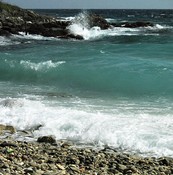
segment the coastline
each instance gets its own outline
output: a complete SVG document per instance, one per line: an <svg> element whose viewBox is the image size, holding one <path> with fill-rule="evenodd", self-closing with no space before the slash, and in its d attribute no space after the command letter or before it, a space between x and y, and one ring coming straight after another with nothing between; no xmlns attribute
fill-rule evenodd
<svg viewBox="0 0 173 175"><path fill-rule="evenodd" d="M78 24L78 20L61 22L56 19L37 16L37 14L31 12L25 15L27 19L31 14L31 18L26 24L19 15L13 18L7 11L3 11L3 17L2 22L0 16L0 38L2 34L2 52L1 69L2 95L0 104L1 108L1 119L0 123L11 124L14 126L0 125L0 175L19 174L51 175L58 174L76 174L89 175L96 174L103 175L116 174L121 175L125 174L140 175L169 175L173 174L173 163L171 139L172 127L172 85L171 39L172 29L168 29L164 25L149 29L145 29L145 25L151 27L152 23L128 22L115 24L109 23L107 27L107 21L103 20L100 24L95 21L86 29L89 33L100 32L99 36L104 35L104 30L108 32L112 31L113 37L106 33L106 38L92 41L92 37L85 39L84 35L77 35L70 30L69 26L74 27L73 24ZM72 138L79 134L75 131L81 131L80 136L85 135L90 127L98 121L97 125L93 127L89 130L90 138L94 140L106 133L102 138L109 138L111 134L113 142L118 137L123 138L117 141L118 148L113 148L107 147L103 148L91 147L88 145L77 145L69 140L56 140L52 137L45 136L47 140L41 138L36 141L18 141L13 134L15 133L20 137L26 136L33 138L33 132L38 131L40 135L53 134L48 130L62 125L66 138ZM110 92L111 86L117 93L124 94L129 97L127 102L121 101L116 101L115 108L118 115L115 119L112 115L101 118L95 113L83 111L83 108L87 108L96 101L97 97L93 95L97 90L102 97L103 92ZM126 148L131 148L127 142L132 140L132 146L141 145L134 150L143 150L142 142L146 144L146 152L150 154L150 150L158 152L160 157L155 157L149 154L143 156L132 151L127 153L119 149L122 145ZM50 37L60 38L60 41L50 42L37 41L30 39L23 39L28 35L35 35ZM82 95L80 106L81 111L68 109L71 104L76 107L78 100L70 99L75 93L76 88ZM53 111L51 106L43 105L42 99L46 99L46 103L56 101L55 103L67 102L68 105L62 108L58 108ZM136 32L116 31L116 27L135 28L141 28ZM90 40L89 42L62 41L63 39L75 39ZM92 77L88 84L83 85L83 77ZM55 90L61 82L62 84L62 90ZM54 135L63 131L59 129L55 129ZM83 98L92 98L83 104ZM64 66L61 71L58 67L62 62ZM144 99L141 99L141 94L145 94ZM8 117L15 122L8 122ZM43 133L38 129L43 126ZM13 42L20 44L13 44L9 47L7 47ZM22 39L16 39L16 36L20 37L20 34ZM87 87L91 93L86 93ZM139 101L134 101L134 97L139 99ZM96 24L100 28L92 27ZM143 102L138 106L136 102ZM109 28L105 29L111 25L114 29ZM7 43L3 38L10 40ZM165 157L161 155L167 155L172 157ZM90 65L96 65L93 69ZM140 79L135 75L141 75ZM63 119L61 124L59 117ZM86 124L86 120L92 120ZM50 127L44 127L46 123ZM144 25L144 29L139 27ZM97 68L101 68L97 73ZM108 83L108 87L103 85ZM26 120L27 118L29 122L29 126ZM113 121L118 124L113 125ZM128 138L133 134L133 138ZM102 129L103 123L106 123ZM70 137L73 132L76 133ZM90 58L91 53L93 60ZM171 99L169 102L168 95ZM98 108L102 109L103 105ZM105 27L101 27L105 23ZM100 78L103 74L104 78ZM57 84L53 83L57 80ZM100 129L97 133L96 129ZM157 86L161 84L164 86ZM145 98L147 94L147 101ZM17 122L21 123L16 125Z"/></svg>
<svg viewBox="0 0 173 175"><path fill-rule="evenodd" d="M40 35L46 37L52 37L62 39L67 39L84 40L85 38L80 34L76 33L71 30L74 26L72 25L78 25L84 23L82 27L84 31L84 28L91 29L96 27L100 29L101 30L111 30L111 29L120 27L121 28L133 28L148 27L152 27L155 25L151 23L146 21L127 22L113 23L109 22L103 17L97 14L87 13L82 13L77 16L75 16L73 20L64 20L64 19L60 17L54 18L56 17L50 16L42 15L33 11L20 8L21 7L14 6L7 3L0 2L0 36L11 37L9 36L16 35L21 35L21 32L26 34L25 35L31 34L32 35ZM85 24L87 20L88 22L89 23Z"/></svg>
<svg viewBox="0 0 173 175"><path fill-rule="evenodd" d="M131 153L126 153L116 150L110 148L98 149L86 146L87 147L80 147L69 141L55 141L50 137L44 137L48 139L37 142L24 142L14 140L9 137L8 139L0 139L0 174L6 175L9 174L16 174L51 175L74 175L72 174L81 175L94 175L98 174L103 175L111 175L115 174L120 175L126 174L127 175L165 175L169 175L173 174L173 158L163 157L158 158L154 157L144 157Z"/></svg>

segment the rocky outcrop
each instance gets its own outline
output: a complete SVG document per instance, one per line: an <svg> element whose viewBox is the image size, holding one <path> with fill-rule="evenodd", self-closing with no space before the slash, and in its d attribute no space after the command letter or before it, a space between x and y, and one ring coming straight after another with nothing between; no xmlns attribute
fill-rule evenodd
<svg viewBox="0 0 173 175"><path fill-rule="evenodd" d="M76 36L72 34L66 29L69 24L70 26L70 21L57 21L55 18L47 16L40 15L29 10L25 10L18 7L7 4L0 2L0 36L9 36L12 34L19 34L19 32L24 32L27 34L36 34L48 37L55 37L66 38L66 39L70 38L83 39L82 37Z"/></svg>
<svg viewBox="0 0 173 175"><path fill-rule="evenodd" d="M25 32L25 34L36 34L41 35L47 37L57 37L67 39L71 38L73 39L82 40L83 38L82 36L73 34L68 30L68 26L75 22L83 22L87 21L87 28L91 28L96 26L103 30L114 27L124 27L128 28L145 27L152 26L154 25L148 22L120 23L108 23L104 18L99 15L93 14L86 14L84 18L79 16L79 18L74 19L80 21L64 21L48 16L40 15L34 12L29 10L25 10L15 6L0 2L0 36L9 36L12 34L19 34L19 32Z"/></svg>

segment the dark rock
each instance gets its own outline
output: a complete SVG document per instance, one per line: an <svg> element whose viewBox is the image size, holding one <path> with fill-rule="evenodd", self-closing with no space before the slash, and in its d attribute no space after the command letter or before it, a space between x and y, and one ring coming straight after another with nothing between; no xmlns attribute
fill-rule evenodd
<svg viewBox="0 0 173 175"><path fill-rule="evenodd" d="M99 27L102 29L106 29L110 28L110 24L102 17L100 15L92 14L90 16L89 14L89 19L90 27L98 26Z"/></svg>
<svg viewBox="0 0 173 175"><path fill-rule="evenodd" d="M48 143L52 144L56 143L56 141L54 137L50 136L42 136L44 137L39 137L37 140L37 142L42 143Z"/></svg>
<svg viewBox="0 0 173 175"><path fill-rule="evenodd" d="M9 142L5 141L1 143L0 146L0 147L4 147L8 146L9 148L9 146L13 147L17 147L18 146L14 143Z"/></svg>
<svg viewBox="0 0 173 175"><path fill-rule="evenodd" d="M159 158L158 161L160 165L169 166L170 162L169 164L169 160L170 159L166 158L162 157L164 158Z"/></svg>
<svg viewBox="0 0 173 175"><path fill-rule="evenodd" d="M117 27L131 28L146 27L153 27L154 25L152 23L148 22L142 22L138 21L140 22L135 22L131 23L127 22L123 23L111 23L112 26Z"/></svg>
<svg viewBox="0 0 173 175"><path fill-rule="evenodd" d="M11 33L10 32L6 30L0 29L0 36L6 36L7 37L11 35Z"/></svg>
<svg viewBox="0 0 173 175"><path fill-rule="evenodd" d="M25 32L25 34L34 34L41 35L47 37L56 37L66 39L72 39L81 40L85 39L82 36L78 35L71 34L68 29L68 26L74 23L86 24L87 22L87 26L84 26L89 29L93 27L99 27L103 30L108 29L112 27L125 27L129 28L144 27L153 26L153 24L149 22L139 22L127 23L129 22L123 23L108 23L102 16L94 14L86 14L77 16L73 21L63 21L61 20L57 21L57 19L53 18L53 17L40 15L30 10L21 9L21 8L4 3L0 1L0 36L10 36L10 34L19 34L19 32Z"/></svg>
<svg viewBox="0 0 173 175"><path fill-rule="evenodd" d="M30 173L29 174L32 173L34 172L32 167L28 167L30 168L26 168L24 169L25 173L28 173L26 174Z"/></svg>

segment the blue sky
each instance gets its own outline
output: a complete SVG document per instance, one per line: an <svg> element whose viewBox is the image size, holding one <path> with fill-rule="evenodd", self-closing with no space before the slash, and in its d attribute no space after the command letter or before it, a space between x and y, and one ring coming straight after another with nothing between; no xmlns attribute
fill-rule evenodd
<svg viewBox="0 0 173 175"><path fill-rule="evenodd" d="M54 9L65 8L65 9L70 8L75 9L73 8L86 9L95 9L99 8L104 9L108 8L119 9L173 9L173 0L2 0L4 1L13 4L17 5L23 8L27 8L31 9L36 8Z"/></svg>

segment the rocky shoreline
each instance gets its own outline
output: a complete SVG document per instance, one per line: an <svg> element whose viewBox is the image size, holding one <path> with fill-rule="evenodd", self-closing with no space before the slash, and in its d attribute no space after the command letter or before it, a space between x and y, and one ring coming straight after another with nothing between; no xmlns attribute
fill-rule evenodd
<svg viewBox="0 0 173 175"><path fill-rule="evenodd" d="M77 34L72 33L68 28L71 24L76 23L74 22L80 23L83 19L79 18L75 18L75 21L74 20L70 21L65 21L60 18L56 18L48 16L41 15L29 10L22 9L16 6L15 6L1 2L0 3L0 36L9 36L13 34L21 34L18 32L23 32L26 34L34 34L41 35L47 37L56 37L66 39L75 39L80 40L84 39L83 37ZM101 28L99 29L103 30L110 29L114 27L121 27L132 28L153 26L153 24L149 22L145 22L141 21L130 23L126 22L122 23L111 23L107 22L104 18L99 15L93 14L86 14L85 18L88 22L88 29L89 29L96 26Z"/></svg>
<svg viewBox="0 0 173 175"><path fill-rule="evenodd" d="M159 158L149 157L143 157L136 155L124 153L109 148L101 149L94 149L89 147L81 148L68 141L59 141L55 143L21 142L10 139L0 140L0 175L7 175L11 174L16 175L22 174L33 175L93 175L155 175L173 175L173 159L164 157Z"/></svg>
<svg viewBox="0 0 173 175"><path fill-rule="evenodd" d="M46 136L40 137L34 142L18 141L13 139L12 135L17 132L14 127L0 124L0 133L1 137L0 142L0 175L20 175L24 174L31 175L94 175L160 175L173 175L173 158L165 157L145 157L132 153L126 153L122 151L112 148L108 147L102 148L92 147L88 145L77 145L70 141L65 140L61 140L57 141L54 137L50 136Z"/></svg>

